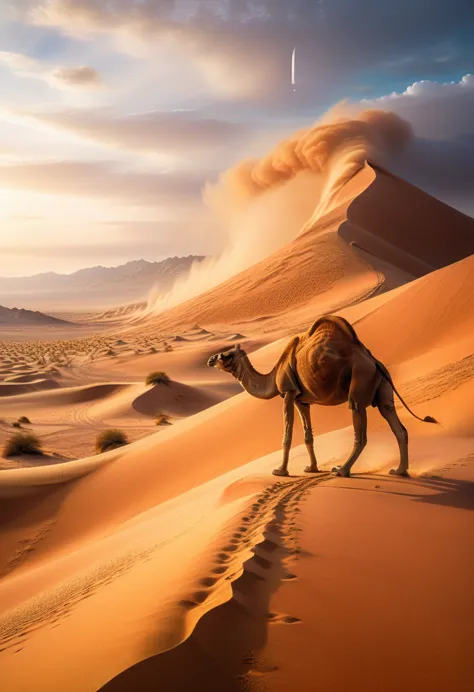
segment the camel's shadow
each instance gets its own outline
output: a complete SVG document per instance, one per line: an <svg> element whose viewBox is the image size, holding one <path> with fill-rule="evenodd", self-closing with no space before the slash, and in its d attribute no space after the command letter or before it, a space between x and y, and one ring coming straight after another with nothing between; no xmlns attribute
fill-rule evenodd
<svg viewBox="0 0 474 692"><path fill-rule="evenodd" d="M379 474L364 475L360 474L352 474L351 479L371 481L389 481L391 486L376 488L357 488L351 487L350 489L365 492L375 492L387 494L404 496L418 502L474 511L474 482L465 480L453 479L445 479L439 476L427 476L400 478ZM402 491L402 487L411 489L415 486L435 491L429 494L421 493L417 494L412 492L406 493ZM400 485L400 491L393 489L393 484ZM338 487L345 488L342 485Z"/></svg>

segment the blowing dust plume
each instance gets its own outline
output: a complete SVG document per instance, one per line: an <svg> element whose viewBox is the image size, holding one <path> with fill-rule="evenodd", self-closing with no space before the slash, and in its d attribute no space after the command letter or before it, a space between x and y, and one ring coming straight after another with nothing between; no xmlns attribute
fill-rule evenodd
<svg viewBox="0 0 474 692"><path fill-rule="evenodd" d="M217 223L221 233L225 235L224 249L219 256L211 258L194 266L187 277L175 285L169 294L163 296L149 295L147 312L161 312L216 286L237 273L258 262L295 237L309 219L315 220L330 210L334 198L348 180L370 159L381 164L402 150L412 138L411 125L392 112L377 110L367 110L354 117L337 117L344 105L332 110L311 127L300 130L281 142L267 155L259 159L245 160L223 173L215 184L210 184L205 188L203 198L211 213L212 223Z"/></svg>

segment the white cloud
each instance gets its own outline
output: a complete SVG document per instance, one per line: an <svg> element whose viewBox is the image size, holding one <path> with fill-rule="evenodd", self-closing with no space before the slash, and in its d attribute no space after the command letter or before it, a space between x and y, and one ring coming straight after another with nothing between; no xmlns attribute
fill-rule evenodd
<svg viewBox="0 0 474 692"><path fill-rule="evenodd" d="M474 75L466 74L459 81L441 82L425 80L415 82L400 93L395 92L375 99L363 99L360 104L365 108L369 107L389 109L410 121L418 135L426 138L439 139L453 138L472 133L474 136Z"/></svg>
<svg viewBox="0 0 474 692"><path fill-rule="evenodd" d="M433 74L434 64L437 72L451 73L472 61L472 46L445 40L458 32L467 33L473 25L472 0L452 0L448 5L442 0L398 0L397 7L387 11L386 3L369 0L339 0L331 3L313 0L221 0L67 0L25 0L24 20L34 25L50 27L68 36L92 41L99 37L120 51L155 57L163 46L174 48L218 99L287 105L312 105L316 102L325 106L341 87L350 85L363 69L381 68L390 76ZM298 48L298 72L299 88L294 95L289 78L291 53L295 44Z"/></svg>
<svg viewBox="0 0 474 692"><path fill-rule="evenodd" d="M112 199L118 203L149 207L186 205L200 203L201 193L206 177L199 173L169 172L154 173L126 168L106 161L61 161L28 161L20 163L0 164L0 190L23 190L42 194L76 196L88 198Z"/></svg>
<svg viewBox="0 0 474 692"><path fill-rule="evenodd" d="M440 82L425 80L415 82L399 93L395 92L372 100L364 99L351 107L356 111L360 108L382 108L396 113L411 123L416 135L409 147L392 162L391 168L404 178L462 211L474 216L474 75L466 74L458 81Z"/></svg>
<svg viewBox="0 0 474 692"><path fill-rule="evenodd" d="M38 61L23 54L6 51L0 51L0 61L11 68L13 71L18 72L33 70L37 69L39 64Z"/></svg>
<svg viewBox="0 0 474 692"><path fill-rule="evenodd" d="M78 108L74 109L45 112L35 112L5 109L0 113L0 117L22 123L31 124L57 132L61 131L112 149L153 154L161 154L174 159L183 159L188 167L197 161L201 168L214 167L220 158L228 158L230 150L235 153L236 148L255 136L255 130L252 126L217 118L207 117L197 111L176 110L172 111L155 111L125 115L120 115L108 108ZM203 165L202 155L207 156Z"/></svg>
<svg viewBox="0 0 474 692"><path fill-rule="evenodd" d="M410 85L402 93L393 92L390 94L372 100L376 103L380 103L389 100L390 102L397 101L407 101L411 98L423 97L436 99L463 93L463 90L469 89L474 87L474 74L467 74L462 77L460 81L439 82L428 80L417 81ZM367 98L363 101L369 101Z"/></svg>
<svg viewBox="0 0 474 692"><path fill-rule="evenodd" d="M21 77L36 79L46 82L50 87L60 89L96 89L102 87L103 83L100 75L94 68L87 66L59 66L52 68L40 61L24 54L6 51L0 51L0 62L7 66L17 75Z"/></svg>

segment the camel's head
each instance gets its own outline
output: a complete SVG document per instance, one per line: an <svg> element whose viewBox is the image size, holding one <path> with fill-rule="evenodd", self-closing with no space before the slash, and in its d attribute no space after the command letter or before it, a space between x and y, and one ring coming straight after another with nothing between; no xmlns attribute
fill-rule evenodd
<svg viewBox="0 0 474 692"><path fill-rule="evenodd" d="M232 372L239 359L246 353L241 348L239 343L234 348L214 355L210 357L207 363L208 367L215 367L226 372Z"/></svg>

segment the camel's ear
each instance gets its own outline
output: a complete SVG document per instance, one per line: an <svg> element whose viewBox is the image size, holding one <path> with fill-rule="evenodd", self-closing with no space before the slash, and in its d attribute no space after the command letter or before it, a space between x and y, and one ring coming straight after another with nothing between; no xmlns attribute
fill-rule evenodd
<svg viewBox="0 0 474 692"><path fill-rule="evenodd" d="M235 346L235 350L238 352L242 351L241 350L240 343L237 343Z"/></svg>

